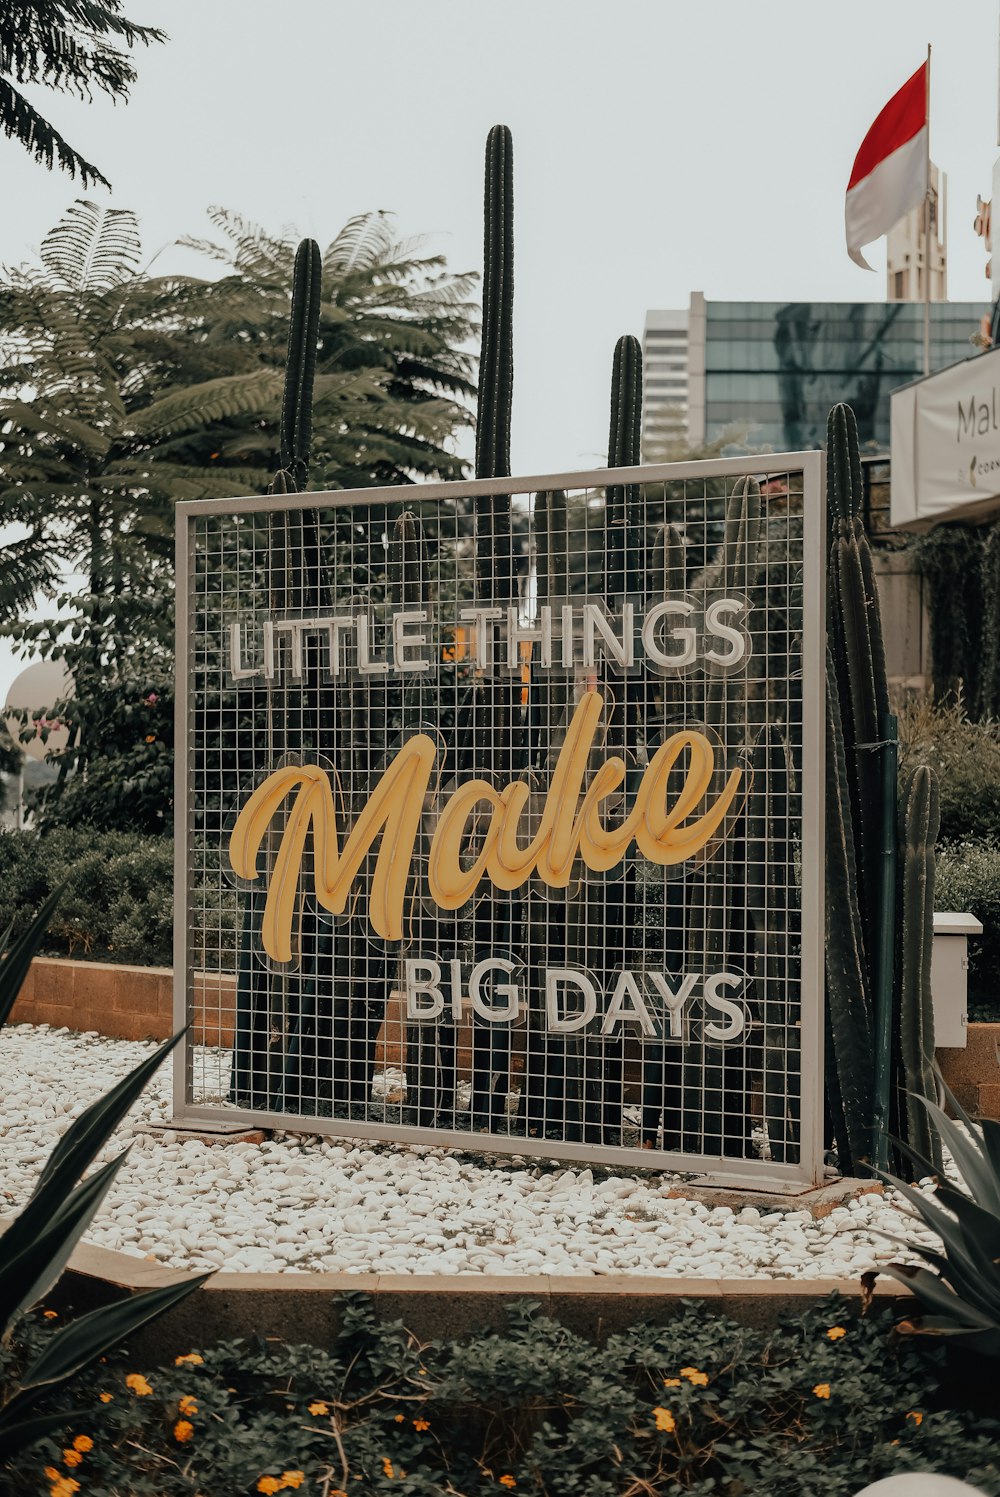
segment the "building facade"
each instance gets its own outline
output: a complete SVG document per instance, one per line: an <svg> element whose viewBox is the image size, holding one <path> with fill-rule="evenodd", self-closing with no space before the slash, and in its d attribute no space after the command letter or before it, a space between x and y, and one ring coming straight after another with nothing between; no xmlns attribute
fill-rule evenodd
<svg viewBox="0 0 1000 1497"><path fill-rule="evenodd" d="M657 439L680 408L674 392L684 389L685 435L693 447L729 437L735 448L798 451L825 445L827 413L839 400L851 403L857 417L862 448L873 454L890 449L890 392L923 374L923 303L911 301L867 302L711 302L695 291L686 318L686 381L674 367L655 377L643 399L643 455L654 456ZM932 372L969 358L988 303L940 301L930 306L930 347ZM684 313L651 312L646 319L647 377L669 345L671 360L678 360L681 338L655 340L656 319L681 318Z"/></svg>
<svg viewBox="0 0 1000 1497"><path fill-rule="evenodd" d="M688 310L660 310L647 312L643 338L643 381L642 448L644 461L656 461L674 442L686 440L688 419Z"/></svg>

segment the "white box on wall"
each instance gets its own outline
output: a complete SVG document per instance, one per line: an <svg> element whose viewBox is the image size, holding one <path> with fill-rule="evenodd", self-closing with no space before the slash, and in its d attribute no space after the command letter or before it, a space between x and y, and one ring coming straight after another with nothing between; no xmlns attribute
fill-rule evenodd
<svg viewBox="0 0 1000 1497"><path fill-rule="evenodd" d="M968 936L982 934L982 923L969 913L935 912L933 918L934 935L932 949L931 981L936 1048L965 1048L967 1041L967 1004Z"/></svg>

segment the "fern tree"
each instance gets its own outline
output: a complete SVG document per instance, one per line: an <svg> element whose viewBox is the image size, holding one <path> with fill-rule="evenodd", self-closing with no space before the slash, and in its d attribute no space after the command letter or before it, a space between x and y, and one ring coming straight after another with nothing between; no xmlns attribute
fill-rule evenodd
<svg viewBox="0 0 1000 1497"><path fill-rule="evenodd" d="M442 257L422 254L420 239L396 240L388 214L374 211L351 219L322 254L322 297L314 393L311 489L326 489L409 482L419 478L460 479L467 467L453 449L456 432L470 423L475 361L467 345L477 329L476 275L449 273ZM209 214L220 238L182 241L225 268L206 338L211 348L239 348L248 366L238 377L219 380L214 393L234 414L219 414L212 426L212 439L225 461L258 464L263 488L279 464L278 427L296 232L275 236L221 207ZM151 414L145 429L160 436L176 434L190 418L190 397L201 398L201 392L191 392Z"/></svg>
<svg viewBox="0 0 1000 1497"><path fill-rule="evenodd" d="M90 101L95 90L109 94L115 100L125 100L137 74L123 48L167 40L163 31L129 21L119 0L6 0L0 7L0 128L51 170L56 166L81 179L84 186L97 181L110 186L101 172L70 145L25 96L19 85L42 85Z"/></svg>
<svg viewBox="0 0 1000 1497"><path fill-rule="evenodd" d="M42 245L40 266L7 271L0 283L0 512L20 529L0 560L0 624L22 644L66 661L77 687L73 704L52 704L79 729L53 796L57 815L115 825L140 801L142 823L169 827L170 748L166 718L171 670L173 504L180 499L264 492L278 464L280 412L294 242L270 238L229 214L216 215L228 245L211 249L228 271L215 281L183 277L152 278L142 273L135 215L77 202ZM460 476L463 465L452 449L453 434L468 417L470 359L460 346L473 328L472 277L449 277L441 263L393 240L384 214L353 220L328 249L314 414L313 488L401 481L424 475ZM57 617L24 623L25 613L39 591L62 604ZM151 695L163 722L148 720ZM60 580L69 577L73 587L60 597Z"/></svg>

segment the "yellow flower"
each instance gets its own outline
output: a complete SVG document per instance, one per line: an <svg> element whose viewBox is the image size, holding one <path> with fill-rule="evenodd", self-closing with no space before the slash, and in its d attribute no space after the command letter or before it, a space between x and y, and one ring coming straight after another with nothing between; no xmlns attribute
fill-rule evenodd
<svg viewBox="0 0 1000 1497"><path fill-rule="evenodd" d="M418 1432L422 1432L430 1428L430 1423L427 1419L419 1418L414 1420L413 1421L413 1426Z"/></svg>
<svg viewBox="0 0 1000 1497"><path fill-rule="evenodd" d="M383 1471L385 1476L392 1479L395 1475L392 1463L388 1458L383 1458Z"/></svg>
<svg viewBox="0 0 1000 1497"><path fill-rule="evenodd" d="M61 1480L61 1474L56 1468L49 1466L44 1468L43 1473L49 1481L54 1481Z"/></svg>
<svg viewBox="0 0 1000 1497"><path fill-rule="evenodd" d="M815 1396L820 1399L829 1399L831 1395L830 1387L829 1383L820 1383L813 1387L812 1391Z"/></svg>
<svg viewBox="0 0 1000 1497"><path fill-rule="evenodd" d="M202 1365L204 1360L200 1354L193 1353L175 1357L175 1365L179 1366L187 1364L190 1365Z"/></svg>
<svg viewBox="0 0 1000 1497"><path fill-rule="evenodd" d="M913 1421L916 1427L918 1427L922 1424L924 1416L920 1411L912 1411L907 1413L906 1418Z"/></svg>
<svg viewBox="0 0 1000 1497"><path fill-rule="evenodd" d="M507 1474L499 1478L499 1484L508 1488L514 1488L517 1484L515 1478L511 1475Z"/></svg>
<svg viewBox="0 0 1000 1497"><path fill-rule="evenodd" d="M668 1432L673 1432L676 1428L676 1422L670 1410L661 1407L657 1407L652 1410L655 1421L657 1430Z"/></svg>
<svg viewBox="0 0 1000 1497"><path fill-rule="evenodd" d="M318 1417L328 1414L329 1410L327 1403L320 1401L315 1401L308 1406L308 1410L309 1414Z"/></svg>
<svg viewBox="0 0 1000 1497"><path fill-rule="evenodd" d="M72 1497L80 1488L80 1483L68 1476L61 1476L57 1474L57 1478L50 1487L50 1497Z"/></svg>
<svg viewBox="0 0 1000 1497"><path fill-rule="evenodd" d="M194 1431L193 1425L187 1420L179 1420L175 1423L173 1432L175 1440L179 1443L184 1443L190 1440Z"/></svg>
<svg viewBox="0 0 1000 1497"><path fill-rule="evenodd" d="M394 1418L394 1422L401 1423L405 1422L404 1414L397 1414Z"/></svg>
<svg viewBox="0 0 1000 1497"><path fill-rule="evenodd" d="M113 1395L108 1392L100 1392L99 1397L100 1401L106 1404L113 1401Z"/></svg>
<svg viewBox="0 0 1000 1497"><path fill-rule="evenodd" d="M669 1378L663 1380L663 1386L668 1387L679 1387L682 1381L678 1378Z"/></svg>
<svg viewBox="0 0 1000 1497"><path fill-rule="evenodd" d="M146 735L145 740L147 744L155 742L155 735Z"/></svg>
<svg viewBox="0 0 1000 1497"><path fill-rule="evenodd" d="M52 1319L57 1318L57 1312L53 1310L48 1309L43 1312L44 1318L48 1319Z"/></svg>
<svg viewBox="0 0 1000 1497"><path fill-rule="evenodd" d="M83 1460L83 1455L79 1452L70 1448L63 1451L62 1456L63 1462L68 1468L73 1468L81 1464Z"/></svg>
<svg viewBox="0 0 1000 1497"><path fill-rule="evenodd" d="M84 1434L75 1437L73 1441L73 1448L78 1451L86 1453L93 1449L93 1442L92 1438Z"/></svg>
<svg viewBox="0 0 1000 1497"><path fill-rule="evenodd" d="M302 1484L305 1479L304 1471L299 1470L287 1471L282 1473L282 1481L283 1487L293 1489L298 1489Z"/></svg>
<svg viewBox="0 0 1000 1497"><path fill-rule="evenodd" d="M687 1379L692 1385L706 1387L709 1380L707 1375L691 1367L681 1368L681 1376Z"/></svg>
<svg viewBox="0 0 1000 1497"><path fill-rule="evenodd" d="M151 1394L153 1390L146 1378L140 1374L128 1374L125 1380L127 1387L138 1396L146 1396Z"/></svg>
<svg viewBox="0 0 1000 1497"><path fill-rule="evenodd" d="M845 1328L841 1326L835 1326L827 1330L826 1336L832 1341L836 1341L844 1337L847 1333Z"/></svg>
<svg viewBox="0 0 1000 1497"><path fill-rule="evenodd" d="M184 1415L195 1415L198 1411L198 1405L195 1399L190 1396L186 1395L181 1397L178 1404L179 1412Z"/></svg>
<svg viewBox="0 0 1000 1497"><path fill-rule="evenodd" d="M268 1475L264 1475L258 1480L256 1490L263 1494L273 1494L279 1492L282 1487L278 1478Z"/></svg>

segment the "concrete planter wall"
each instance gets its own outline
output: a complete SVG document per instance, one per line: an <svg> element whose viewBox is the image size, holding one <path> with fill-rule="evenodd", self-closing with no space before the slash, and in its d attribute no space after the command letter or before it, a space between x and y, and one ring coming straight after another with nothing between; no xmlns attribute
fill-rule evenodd
<svg viewBox="0 0 1000 1497"><path fill-rule="evenodd" d="M1000 1119L1000 1023L973 1023L968 1024L966 1045L962 1048L942 1048L936 1052L945 1080L961 1104L971 1115Z"/></svg>

